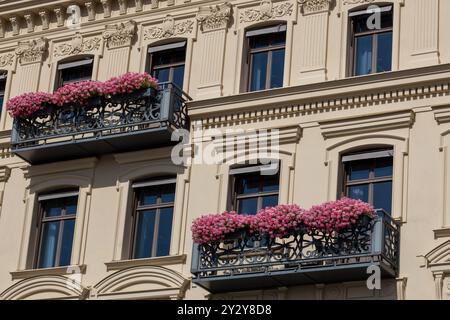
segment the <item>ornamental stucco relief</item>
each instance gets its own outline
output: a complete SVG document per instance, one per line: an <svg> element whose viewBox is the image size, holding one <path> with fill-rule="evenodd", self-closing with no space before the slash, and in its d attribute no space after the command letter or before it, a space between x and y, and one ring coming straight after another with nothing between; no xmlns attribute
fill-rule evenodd
<svg viewBox="0 0 450 320"><path fill-rule="evenodd" d="M163 22L159 25L146 30L144 34L144 40L159 39L169 38L170 37L183 35L192 33L193 29L194 21L192 20L188 20L181 22L177 23L171 15L167 15Z"/></svg>
<svg viewBox="0 0 450 320"><path fill-rule="evenodd" d="M264 21L291 15L293 11L293 4L288 2L283 3L274 5L271 0L262 0L259 9L248 9L243 11L240 15L240 22L249 22Z"/></svg>
<svg viewBox="0 0 450 320"><path fill-rule="evenodd" d="M60 57L79 54L92 52L97 51L100 47L101 39L97 37L85 40L81 34L77 33L70 43L66 43L55 47L54 53L54 57Z"/></svg>

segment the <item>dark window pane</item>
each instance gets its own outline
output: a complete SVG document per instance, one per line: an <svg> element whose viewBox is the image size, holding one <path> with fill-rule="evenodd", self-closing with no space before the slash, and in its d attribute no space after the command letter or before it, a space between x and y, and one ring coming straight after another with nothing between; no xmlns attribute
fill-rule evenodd
<svg viewBox="0 0 450 320"><path fill-rule="evenodd" d="M351 181L358 180L367 179L369 178L370 170L370 162L366 161L362 160L364 161L356 161L352 162L348 165L349 167L349 178Z"/></svg>
<svg viewBox="0 0 450 320"><path fill-rule="evenodd" d="M160 194L160 190L159 190L155 188L149 188L147 189L141 189L139 193L139 206L143 206L154 205L156 204Z"/></svg>
<svg viewBox="0 0 450 320"><path fill-rule="evenodd" d="M355 64L356 68L355 69L355 75L364 75L372 73L372 66L373 44L373 35L366 35L368 36L363 36L356 38L356 44Z"/></svg>
<svg viewBox="0 0 450 320"><path fill-rule="evenodd" d="M392 65L392 32L383 33L378 35L378 43L377 64L377 72L391 71Z"/></svg>
<svg viewBox="0 0 450 320"><path fill-rule="evenodd" d="M270 42L271 46L276 46L285 45L286 39L286 32L277 32L279 33L270 34L271 41Z"/></svg>
<svg viewBox="0 0 450 320"><path fill-rule="evenodd" d="M136 233L136 240L134 258L138 259L143 258L151 257L152 253L153 242L155 223L155 218L156 214L155 210L139 212L138 223Z"/></svg>
<svg viewBox="0 0 450 320"><path fill-rule="evenodd" d="M357 186L350 186L348 189L348 197L353 199L357 199L361 200L365 202L368 202L369 198L369 185L359 185Z"/></svg>
<svg viewBox="0 0 450 320"><path fill-rule="evenodd" d="M62 215L62 210L63 204L61 199L56 199L54 200L50 200L45 202L45 204L43 204L45 212L45 215L43 215L47 218L53 217L57 217Z"/></svg>
<svg viewBox="0 0 450 320"><path fill-rule="evenodd" d="M389 177L393 175L393 165L392 158L387 158L383 159L377 159L374 170L375 177Z"/></svg>
<svg viewBox="0 0 450 320"><path fill-rule="evenodd" d="M161 68L163 69L159 69L155 70L153 74L156 79L158 79L158 81L162 83L163 82L169 82L170 72L170 68Z"/></svg>
<svg viewBox="0 0 450 320"><path fill-rule="evenodd" d="M263 52L259 53L252 54L252 63L250 79L251 79L251 84L250 91L255 91L262 90L266 89L267 68L268 56L268 52Z"/></svg>
<svg viewBox="0 0 450 320"><path fill-rule="evenodd" d="M78 197L73 197L69 198L66 198L65 201L65 210L66 210L65 214L68 215L76 215L77 207Z"/></svg>
<svg viewBox="0 0 450 320"><path fill-rule="evenodd" d="M256 198L250 198L248 199L242 199L238 201L238 213L243 214L249 215L253 215L257 213L258 209L258 199Z"/></svg>
<svg viewBox="0 0 450 320"><path fill-rule="evenodd" d="M271 78L271 82L270 87L273 88L278 88L283 86L284 65L285 61L285 51L284 49L282 50L277 50L272 52Z"/></svg>
<svg viewBox="0 0 450 320"><path fill-rule="evenodd" d="M59 228L60 222L53 222L49 223L45 223L43 226L40 252L39 263L38 268L48 268L55 267L56 254L58 243Z"/></svg>
<svg viewBox="0 0 450 320"><path fill-rule="evenodd" d="M374 184L373 205L376 209L384 209L387 213L391 213L392 201L392 182L385 182L381 183L378 183Z"/></svg>
<svg viewBox="0 0 450 320"><path fill-rule="evenodd" d="M75 220L65 220L64 223L62 239L61 250L59 266L66 266L70 265L71 261L72 248L75 224Z"/></svg>
<svg viewBox="0 0 450 320"><path fill-rule="evenodd" d="M93 66L92 62L91 64L65 69L61 70L61 74L63 82L63 84L68 83L86 80L91 80L92 76Z"/></svg>
<svg viewBox="0 0 450 320"><path fill-rule="evenodd" d="M173 71L173 83L175 83L179 88L183 88L184 77L184 73L185 67L184 65L176 67L175 67Z"/></svg>
<svg viewBox="0 0 450 320"><path fill-rule="evenodd" d="M246 175L240 176L237 178L237 193L242 195L243 194L248 194L255 193L260 191L259 179L259 175L251 174L250 175Z"/></svg>
<svg viewBox="0 0 450 320"><path fill-rule="evenodd" d="M167 185L163 187L163 189L161 197L161 202L164 203L173 203L175 200L175 193L176 185L174 184L170 184L172 185Z"/></svg>
<svg viewBox="0 0 450 320"><path fill-rule="evenodd" d="M256 36L250 37L250 48L253 49L259 49L264 48L269 46L270 42L270 37L267 36L269 35L258 35L260 36Z"/></svg>
<svg viewBox="0 0 450 320"><path fill-rule="evenodd" d="M267 207L274 207L278 205L278 195L275 195L271 196L267 196L263 197L262 202L262 208L259 209L263 209Z"/></svg>
<svg viewBox="0 0 450 320"><path fill-rule="evenodd" d="M279 191L279 176L278 174L276 175L271 175L261 176L261 178L263 181L263 192L272 192Z"/></svg>
<svg viewBox="0 0 450 320"><path fill-rule="evenodd" d="M166 209L161 209L160 214L159 230L158 235L158 239L157 256L168 256L170 253L170 246L172 230L173 214L173 208L164 208Z"/></svg>

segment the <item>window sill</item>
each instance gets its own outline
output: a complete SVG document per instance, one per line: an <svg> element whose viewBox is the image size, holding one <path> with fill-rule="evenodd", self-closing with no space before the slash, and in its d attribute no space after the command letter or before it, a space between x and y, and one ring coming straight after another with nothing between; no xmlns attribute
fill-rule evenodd
<svg viewBox="0 0 450 320"><path fill-rule="evenodd" d="M162 266L178 264L185 264L187 255L183 254L183 255L168 256L162 257L148 258L142 259L128 260L114 261L106 263L107 271L113 271L120 270L133 267L144 266Z"/></svg>
<svg viewBox="0 0 450 320"><path fill-rule="evenodd" d="M40 269L34 269L19 271L10 272L13 280L25 279L35 277L44 276L67 275L71 275L75 273L70 271L80 270L80 273L83 274L86 272L86 265L77 265L73 266L70 266L50 268Z"/></svg>
<svg viewBox="0 0 450 320"><path fill-rule="evenodd" d="M450 237L450 227L448 228L442 228L433 230L435 239Z"/></svg>

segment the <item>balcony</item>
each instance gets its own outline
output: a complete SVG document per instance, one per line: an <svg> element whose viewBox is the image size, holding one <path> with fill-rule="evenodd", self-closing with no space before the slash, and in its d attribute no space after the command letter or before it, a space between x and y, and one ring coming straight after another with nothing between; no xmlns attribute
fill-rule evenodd
<svg viewBox="0 0 450 320"><path fill-rule="evenodd" d="M325 234L317 232L296 234L287 239L280 239L270 240L244 235L211 245L194 245L192 265L193 282L212 293L216 293L249 290L264 289L286 286L366 280L369 276L366 271L369 266L374 265L380 268L382 278L395 278L398 272L399 264L399 226L389 215L379 210L375 219L364 226L357 227L339 234Z"/></svg>
<svg viewBox="0 0 450 320"><path fill-rule="evenodd" d="M95 156L111 153L118 153L165 146L175 144L171 140L172 132L177 129L189 129L189 120L185 102L190 98L173 84L166 83L161 85L159 90L151 89L112 99L98 98L88 105L81 107L66 106L61 108L51 107L28 118L15 118L12 134L12 152L32 165Z"/></svg>

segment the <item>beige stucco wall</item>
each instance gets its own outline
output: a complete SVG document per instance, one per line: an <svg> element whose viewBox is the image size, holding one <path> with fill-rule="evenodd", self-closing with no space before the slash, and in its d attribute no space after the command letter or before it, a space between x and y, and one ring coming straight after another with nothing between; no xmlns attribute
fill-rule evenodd
<svg viewBox="0 0 450 320"><path fill-rule="evenodd" d="M7 98L29 91L52 91L58 61L80 54L95 55L94 78L100 80L129 71L145 71L147 46L187 38L185 90L193 99L189 111L193 125L202 128L279 128L283 137L280 148L282 156L280 202L297 203L305 207L336 198L338 186L338 161L341 153L360 146L389 145L394 147L394 172L393 215L401 224L401 254L399 279L383 280L382 291L368 292L363 282L343 283L225 294L211 297L203 290L190 283L191 242L190 222L201 214L226 210L229 165L198 165L178 167L171 164L169 148L70 161L31 167L9 153L11 119L3 109L0 125L0 275L0 299L39 298L121 298L318 299L370 298L403 299L450 299L450 190L448 149L450 145L450 41L443 31L449 28L450 3L445 0L393 0L394 14L393 73L346 79L347 14L349 10L373 1L337 0L313 10L301 1L273 1L272 6L285 5L288 10L254 19L241 18L247 10L262 10L261 1L230 0L231 13L214 26L196 18L213 14L209 6L223 3L216 1L125 1L126 7L120 6L117 0L111 0L111 17L106 17L100 1L93 1L95 10L87 10L86 1L80 1L83 15L81 30L72 30L59 25L54 9L64 9L74 1L0 1L0 70L8 71ZM163 173L177 174L177 188L171 257L141 261L120 261L126 215L129 210L130 181ZM68 185L81 187L72 259L72 264L80 268L82 290L70 288L61 270L28 271L29 242L37 193ZM287 37L284 88L248 94L242 93L243 38L247 27L287 22ZM103 36L106 24L111 27L134 20L138 26L134 38L124 44L109 43ZM37 52L28 42L43 37L49 43L44 52ZM192 27L176 34L167 19L170 13L175 24L186 23ZM30 62L24 61L16 51L19 45L34 54ZM83 46L76 50L75 32L81 33ZM47 29L41 16L42 9L47 9L49 24ZM25 20L24 12L34 12L32 22ZM11 23L11 19L19 21L18 30ZM161 37L150 35L159 30L163 32Z"/></svg>

